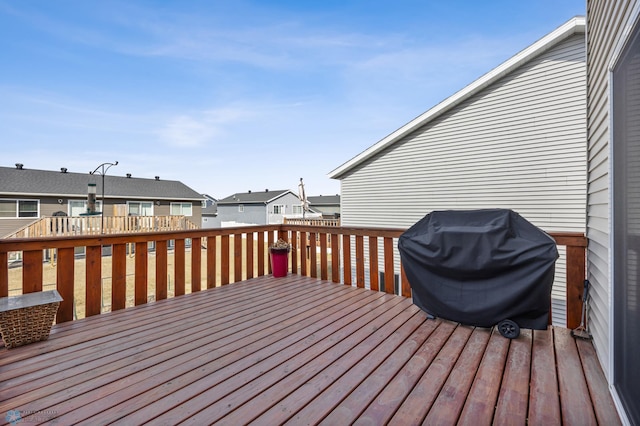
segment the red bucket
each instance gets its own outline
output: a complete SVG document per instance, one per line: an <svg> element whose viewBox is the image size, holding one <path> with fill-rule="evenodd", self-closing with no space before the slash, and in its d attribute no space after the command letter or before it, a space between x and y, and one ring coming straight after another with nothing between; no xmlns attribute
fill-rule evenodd
<svg viewBox="0 0 640 426"><path fill-rule="evenodd" d="M274 277L285 277L288 272L288 255L289 249L285 248L270 248L270 255L272 272Z"/></svg>

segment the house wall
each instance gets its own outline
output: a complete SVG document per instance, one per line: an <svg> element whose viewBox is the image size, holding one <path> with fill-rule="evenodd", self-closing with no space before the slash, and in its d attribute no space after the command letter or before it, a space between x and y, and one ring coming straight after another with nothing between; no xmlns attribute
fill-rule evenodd
<svg viewBox="0 0 640 426"><path fill-rule="evenodd" d="M284 215L293 213L293 206L300 206L301 204L300 200L297 196L292 193L287 192L282 196L275 200L267 204L268 220L268 224L282 224L284 221ZM274 214L274 205L285 205L284 214Z"/></svg>
<svg viewBox="0 0 640 426"><path fill-rule="evenodd" d="M56 212L61 211L68 215L70 214L69 207L69 200L86 201L86 197L73 197L63 196L45 197L18 196L14 197L0 197L6 199L10 199L39 200L39 218L0 218L0 238L10 235L33 222L38 220L42 217L51 216ZM105 216L114 216L126 214L126 199L105 199ZM200 227L202 220L202 207L200 202L192 202L192 216L187 219ZM171 201L161 201L160 205L154 204L154 215L159 216L166 216L170 215L170 207ZM140 201L132 199L131 201Z"/></svg>
<svg viewBox="0 0 640 426"><path fill-rule="evenodd" d="M341 217L343 226L397 227L407 228L431 211L441 209L510 208L547 231L585 231L586 177L586 152L585 39L583 33L570 37L406 137L348 173L341 181ZM558 263L553 309L555 322L564 323L564 257Z"/></svg>
<svg viewBox="0 0 640 426"><path fill-rule="evenodd" d="M587 5L587 46L588 62L587 66L588 174L587 212L588 259L587 272L591 285L589 312L589 327L597 353L606 374L611 378L610 363L610 336L611 278L610 251L611 208L610 203L610 122L609 112L610 106L609 69L616 49L623 39L625 30L631 26L632 13L639 5L639 0L588 0Z"/></svg>
<svg viewBox="0 0 640 426"><path fill-rule="evenodd" d="M266 208L265 204L244 204L244 210L240 213L238 205L224 205L218 204L218 218L221 226L237 226L234 224L240 224L263 225L267 224Z"/></svg>

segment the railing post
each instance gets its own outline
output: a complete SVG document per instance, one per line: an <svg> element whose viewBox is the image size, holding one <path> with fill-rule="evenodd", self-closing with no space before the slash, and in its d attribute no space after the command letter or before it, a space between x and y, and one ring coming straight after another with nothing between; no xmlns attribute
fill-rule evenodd
<svg viewBox="0 0 640 426"><path fill-rule="evenodd" d="M586 262L586 247L576 246L567 246L566 251L566 302L566 314L567 328L573 329L579 326L581 321L582 304L585 302L582 299L585 278Z"/></svg>

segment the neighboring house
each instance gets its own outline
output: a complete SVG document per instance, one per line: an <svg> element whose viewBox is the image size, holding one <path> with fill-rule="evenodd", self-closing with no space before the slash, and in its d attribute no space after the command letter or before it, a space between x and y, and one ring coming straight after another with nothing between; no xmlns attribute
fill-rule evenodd
<svg viewBox="0 0 640 426"><path fill-rule="evenodd" d="M321 213L323 218L328 219L340 218L340 195L336 194L337 195L327 195L311 196L307 197L308 203L309 201L309 206L313 211Z"/></svg>
<svg viewBox="0 0 640 426"><path fill-rule="evenodd" d="M201 194L204 198L203 206L202 211L202 221L201 228L220 228L220 223L217 217L217 200L209 195L207 194Z"/></svg>
<svg viewBox="0 0 640 426"><path fill-rule="evenodd" d="M585 231L586 175L586 122L585 19L577 16L449 98L432 108L331 172L328 177L341 180L341 226L391 227L408 228L434 209L511 208L546 231ZM553 316L556 323L564 323L565 276L558 274L554 288Z"/></svg>
<svg viewBox="0 0 640 426"><path fill-rule="evenodd" d="M34 170L26 168L17 163L15 167L0 167L0 238L7 236L41 218L55 215L78 216L87 211L87 200L88 184L95 184L97 195L96 211L102 211L102 175L85 173L72 173L63 168L59 171ZM179 181L162 180L158 177L150 179L104 175L105 189L104 216L185 216L196 226L200 226L203 196Z"/></svg>
<svg viewBox="0 0 640 426"><path fill-rule="evenodd" d="M587 235L588 239L587 274L591 287L588 324L598 356L611 388L614 399L629 424L640 425L640 369L637 359L640 349L640 202L640 0L589 0L587 5L588 15L587 109L588 125L588 158Z"/></svg>
<svg viewBox="0 0 640 426"><path fill-rule="evenodd" d="M218 200L217 206L218 218L222 227L250 225L282 224L285 215L296 214L302 215L302 208L300 200L296 194L289 190L282 190L270 191L268 190L257 192L236 193L223 199Z"/></svg>

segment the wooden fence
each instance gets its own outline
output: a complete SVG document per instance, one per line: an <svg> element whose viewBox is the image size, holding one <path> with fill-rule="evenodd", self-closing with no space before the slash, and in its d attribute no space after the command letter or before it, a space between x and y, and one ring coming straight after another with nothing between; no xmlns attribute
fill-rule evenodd
<svg viewBox="0 0 640 426"><path fill-rule="evenodd" d="M7 238L23 238L56 237L76 235L89 235L135 233L144 232L175 231L200 228L184 216L105 216L104 220L99 214L95 216L75 216L71 217L61 216L44 217L39 220L24 227Z"/></svg>

